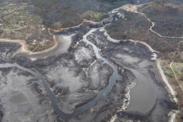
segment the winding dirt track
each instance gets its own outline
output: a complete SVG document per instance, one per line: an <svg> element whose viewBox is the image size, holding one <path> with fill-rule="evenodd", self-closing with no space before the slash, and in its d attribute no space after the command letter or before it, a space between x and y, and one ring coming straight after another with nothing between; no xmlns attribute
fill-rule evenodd
<svg viewBox="0 0 183 122"><path fill-rule="evenodd" d="M140 15L145 17L152 25L149 29L150 31L154 33L160 37L165 38L178 38L183 39L183 37L178 37L168 36L164 36L157 32L153 30L154 25L155 27L155 22L153 22L150 20L151 19L147 17L144 13L140 12L138 12L137 7L137 5L132 5L128 4L130 5L125 5L120 8L119 8L115 10L123 9L123 10L131 12L140 14Z"/></svg>

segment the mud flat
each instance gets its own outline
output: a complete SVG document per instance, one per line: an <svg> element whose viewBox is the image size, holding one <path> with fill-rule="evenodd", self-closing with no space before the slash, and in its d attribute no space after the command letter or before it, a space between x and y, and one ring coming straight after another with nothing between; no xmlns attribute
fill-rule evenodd
<svg viewBox="0 0 183 122"><path fill-rule="evenodd" d="M170 100L170 97L164 86L155 61L156 57L155 52L151 47L144 43L140 43L137 41L129 40L121 41L110 38L105 31L105 30L99 27L107 24L119 18L124 17L117 11L110 12L111 17L101 22L100 24L92 23L93 26L98 28L88 29L80 25L77 27L71 28L66 31L58 32L56 37L57 41L56 47L40 52L34 53L28 52L22 54L20 49L11 60L9 64L1 63L1 69L10 71L5 75L9 84L2 88L10 89L9 85L13 83L10 79L20 80L11 77L19 76L20 73L16 73L12 75L12 67L16 67L24 71L24 75L29 76L28 73L33 74L30 76L37 78L36 82L40 82L41 79L40 87L35 88L48 98L49 104L53 108L55 113L50 112L45 114L53 115L51 120L74 122L94 122L109 121L113 115L117 115L115 122L127 120L134 120L163 122L167 122L169 119L168 115L171 110L176 108L176 104ZM22 109L17 107L18 103L26 104L24 109L27 111L32 107L30 107L34 102L29 101L28 93L19 92L11 92L7 94L9 99L7 103L3 102L2 106L6 108L9 106L13 106L17 112L26 112ZM9 57L9 53L2 53L6 56ZM82 31L81 35L75 30ZM128 89L131 85L130 95ZM137 81L137 85L132 84ZM120 110L124 106L123 112ZM7 115L3 117L7 120ZM30 89L25 88L27 92ZM40 97L36 98L38 102ZM68 36L70 33L73 37ZM6 58L2 58L6 62ZM11 64L14 62L19 64ZM24 79L30 81L29 79L21 78ZM132 86L136 86L133 89ZM72 34L75 32L74 36ZM21 83L26 83L22 81Z"/></svg>

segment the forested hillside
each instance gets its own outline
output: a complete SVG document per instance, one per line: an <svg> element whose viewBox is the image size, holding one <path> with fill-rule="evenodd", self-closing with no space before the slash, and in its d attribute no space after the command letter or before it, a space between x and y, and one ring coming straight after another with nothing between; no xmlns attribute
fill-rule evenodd
<svg viewBox="0 0 183 122"><path fill-rule="evenodd" d="M99 21L108 16L107 12L117 7L121 6L125 4L132 4L136 3L136 0L18 0L21 2L31 3L35 5L37 8L34 12L37 14L41 15L44 19L44 24L49 27L56 29L63 27L70 27L76 25L80 23L85 19L96 21Z"/></svg>

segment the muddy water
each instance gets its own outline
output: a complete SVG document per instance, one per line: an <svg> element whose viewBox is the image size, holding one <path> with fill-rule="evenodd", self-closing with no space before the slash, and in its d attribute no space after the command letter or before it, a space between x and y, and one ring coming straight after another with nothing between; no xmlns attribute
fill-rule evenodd
<svg viewBox="0 0 183 122"><path fill-rule="evenodd" d="M153 107L155 104L157 98L155 84L154 86L154 82L152 79L148 74L147 70L144 68L151 65L154 68L150 69L154 71L152 72L156 72L156 69L153 64L155 64L155 62L151 62L147 60L145 60L140 63L137 63L142 59L135 57L133 57L129 55L123 54L118 54L114 57L121 59L123 61L124 65L121 66L123 67L131 72L135 77L137 81L137 82L136 86L131 89L130 92L130 103L126 109L125 111L130 112L139 112L145 114L149 112ZM132 68L128 67L128 65L132 65L137 68Z"/></svg>
<svg viewBox="0 0 183 122"><path fill-rule="evenodd" d="M130 95L131 99L130 98L130 103L126 110L128 112L136 112L136 111L141 113L144 114L148 113L154 106L156 102L156 100L161 99L169 100L169 97L167 92L163 87L162 82L163 84L163 80L161 76L157 67L156 62L153 62L145 60L137 65L142 69L148 66L152 66L151 70L154 74L154 76L147 75L146 76L147 72L145 74L139 71L140 70L129 69L135 76L138 82L136 86L135 87L131 89Z"/></svg>
<svg viewBox="0 0 183 122"><path fill-rule="evenodd" d="M138 112L146 114L147 113L152 109L156 101L156 94L155 89L152 82L154 82L151 79L146 77L137 71L132 69L130 69L131 71L135 76L138 82L136 86L135 87L131 89L130 96L131 100L130 98L130 103L126 110L127 111L138 111Z"/></svg>

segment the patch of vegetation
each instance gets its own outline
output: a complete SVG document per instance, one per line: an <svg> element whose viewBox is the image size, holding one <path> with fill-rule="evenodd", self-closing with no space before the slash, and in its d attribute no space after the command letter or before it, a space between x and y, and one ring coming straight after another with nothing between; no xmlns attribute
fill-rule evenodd
<svg viewBox="0 0 183 122"><path fill-rule="evenodd" d="M167 67L163 69L165 73L169 78L169 79L174 77L174 73L172 72L170 68Z"/></svg>
<svg viewBox="0 0 183 122"><path fill-rule="evenodd" d="M179 80L181 80L183 75L183 63L174 63L173 62L172 67L174 70Z"/></svg>
<svg viewBox="0 0 183 122"><path fill-rule="evenodd" d="M174 74L172 70L170 69L169 64L166 60L165 60L161 62L161 65L163 70L169 81L172 81L170 80L174 79Z"/></svg>

